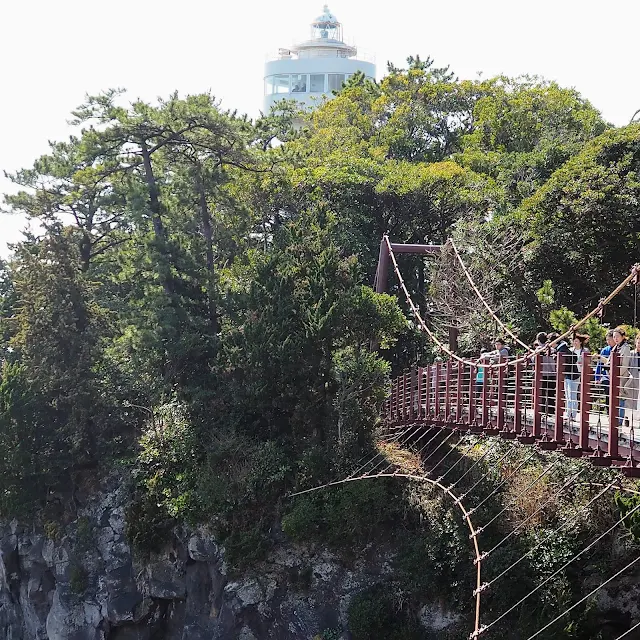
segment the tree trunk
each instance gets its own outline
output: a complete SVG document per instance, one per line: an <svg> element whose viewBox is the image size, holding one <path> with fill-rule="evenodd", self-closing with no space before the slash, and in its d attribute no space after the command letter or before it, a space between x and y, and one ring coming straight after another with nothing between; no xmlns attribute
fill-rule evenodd
<svg viewBox="0 0 640 640"><path fill-rule="evenodd" d="M200 212L202 231L205 240L207 277L208 283L207 288L209 315L211 325L214 335L218 333L219 329L216 300L215 297L215 272L213 242L213 235L211 217L207 202L202 176L200 174L197 179L198 186Z"/></svg>
<svg viewBox="0 0 640 640"><path fill-rule="evenodd" d="M89 271L92 247L91 238L88 233L84 233L80 245L81 272L85 273Z"/></svg>
<svg viewBox="0 0 640 640"><path fill-rule="evenodd" d="M147 145L145 141L140 142L146 181L149 195L149 205L157 246L160 256L162 262L158 265L163 289L167 295L173 294L173 289L170 272L169 259L167 244L166 232L162 221L159 191L153 170L150 153Z"/></svg>

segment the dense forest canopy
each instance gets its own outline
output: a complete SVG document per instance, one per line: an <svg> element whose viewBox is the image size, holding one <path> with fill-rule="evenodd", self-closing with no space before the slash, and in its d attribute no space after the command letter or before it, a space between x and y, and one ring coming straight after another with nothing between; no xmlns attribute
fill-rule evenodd
<svg viewBox="0 0 640 640"><path fill-rule="evenodd" d="M77 481L78 473L117 462L133 467L138 478L134 538L147 544L176 518L213 521L230 549L245 560L268 545L273 510L284 493L336 475L367 448L391 369L431 355L393 295L377 294L370 288L383 232L399 242L441 243L455 236L470 267L504 317L526 340L548 323L550 307L566 305L566 313L580 313L622 279L639 260L640 124L614 130L578 92L532 77L461 81L429 59L410 58L406 69L392 68L379 84L356 74L335 97L310 113L298 113L292 103L255 121L221 109L209 94L130 103L116 90L90 98L73 113L78 132L11 177L20 190L5 197L5 209L37 219L43 231L16 244L12 257L0 266L0 515L28 514L47 507L50 494ZM406 257L402 264L409 287L426 311L438 292L437 267ZM488 337L492 324L464 305L455 312L469 347ZM611 310L611 321L629 321L634 300L628 296ZM546 286L556 297L541 303L536 293Z"/></svg>

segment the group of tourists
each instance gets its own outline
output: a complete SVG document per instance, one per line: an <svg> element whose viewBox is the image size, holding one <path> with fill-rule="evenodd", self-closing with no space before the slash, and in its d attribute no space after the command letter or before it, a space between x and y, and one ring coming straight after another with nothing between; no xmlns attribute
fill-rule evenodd
<svg viewBox="0 0 640 640"><path fill-rule="evenodd" d="M580 398L580 383L583 365L583 355L590 353L588 346L589 336L585 334L574 333L570 343L560 338L558 333L539 332L533 345L536 351L543 347L541 357L542 401L545 412L551 412L555 404L556 388L556 376L561 365L564 382L565 406L565 419L574 420L578 413ZM594 374L594 382L607 412L611 401L610 396L611 365L613 354L618 355L619 383L619 393L615 398L620 424L626 416L629 420L636 411L640 412L640 332L636 335L634 349L628 342L625 327L619 326L606 333L606 346L593 356L596 366ZM494 341L494 350L481 352L478 362L498 362L509 358L510 352L505 340L499 338ZM483 367L478 367L476 375L476 389L481 392L484 381L485 372Z"/></svg>

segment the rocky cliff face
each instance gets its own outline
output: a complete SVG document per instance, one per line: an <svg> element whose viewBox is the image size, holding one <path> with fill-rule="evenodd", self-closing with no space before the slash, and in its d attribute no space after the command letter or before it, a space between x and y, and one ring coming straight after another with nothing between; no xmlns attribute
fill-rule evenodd
<svg viewBox="0 0 640 640"><path fill-rule="evenodd" d="M349 603L353 595L391 575L392 553L371 549L367 555L347 564L326 550L282 544L254 571L240 577L228 575L223 550L206 529L176 531L173 542L158 555L141 561L131 550L125 536L125 507L127 496L116 476L112 477L97 491L80 503L74 516L64 526L51 522L41 530L28 530L14 522L0 527L0 640L186 640L269 639L288 640L343 637ZM455 614L425 606L422 617L425 625L437 630L456 623Z"/></svg>

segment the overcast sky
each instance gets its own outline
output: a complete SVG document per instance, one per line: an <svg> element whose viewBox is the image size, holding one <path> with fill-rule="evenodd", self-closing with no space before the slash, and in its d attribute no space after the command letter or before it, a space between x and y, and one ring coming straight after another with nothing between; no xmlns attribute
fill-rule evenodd
<svg viewBox="0 0 640 640"><path fill-rule="evenodd" d="M90 0L0 0L0 173L29 166L37 156L47 151L47 140L63 139L71 132L66 122L72 109L81 103L86 93L96 93L111 87L126 87L131 97L152 100L177 90L182 94L211 90L226 106L257 117L263 98L263 68L266 54L308 36L308 23L322 12L322 0L111 0L107 3ZM460 77L536 74L581 91L615 125L625 125L640 106L638 27L640 23L640 4L635 0L539 0L532 2L497 0L444 2L335 0L328 6L343 24L345 38L376 57L379 79L389 60L401 66L409 54L430 55L440 65L448 65ZM0 215L0 255L6 254L6 243L18 239L25 222L12 216ZM11 184L1 177L0 194L11 190Z"/></svg>

